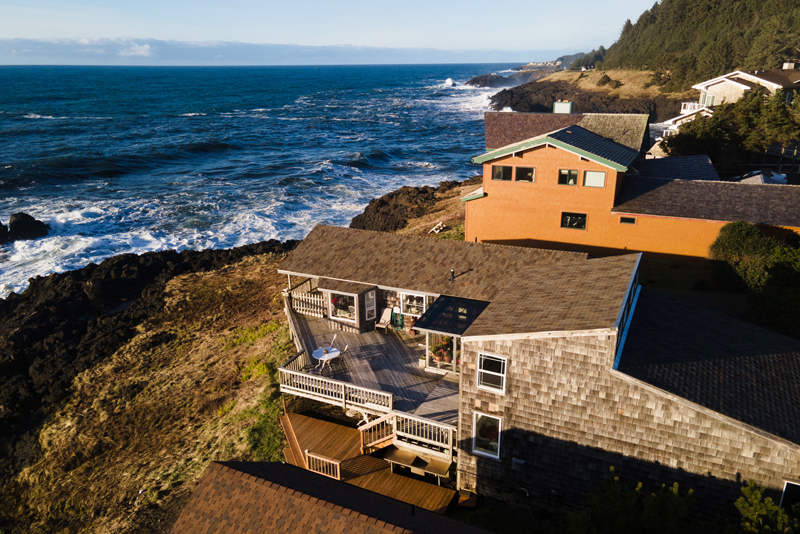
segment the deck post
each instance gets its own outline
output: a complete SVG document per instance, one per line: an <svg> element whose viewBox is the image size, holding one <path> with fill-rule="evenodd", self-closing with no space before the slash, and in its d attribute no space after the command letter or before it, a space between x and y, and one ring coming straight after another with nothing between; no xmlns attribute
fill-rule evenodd
<svg viewBox="0 0 800 534"><path fill-rule="evenodd" d="M288 280L288 289L291 290L292 286L291 274L287 274Z"/></svg>
<svg viewBox="0 0 800 534"><path fill-rule="evenodd" d="M453 335L453 344L452 361L451 359L452 367L452 371L455 372L456 370L456 363L457 359L456 355L457 347L457 343L458 337L455 335Z"/></svg>

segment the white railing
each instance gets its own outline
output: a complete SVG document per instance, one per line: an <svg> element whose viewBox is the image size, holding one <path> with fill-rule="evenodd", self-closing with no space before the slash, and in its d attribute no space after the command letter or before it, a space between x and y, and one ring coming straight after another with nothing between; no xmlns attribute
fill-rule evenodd
<svg viewBox="0 0 800 534"><path fill-rule="evenodd" d="M395 411L394 433L396 434L396 440L403 442L402 447L426 454L431 454L444 457L451 461L454 455L456 427L414 415Z"/></svg>
<svg viewBox="0 0 800 534"><path fill-rule="evenodd" d="M362 454L366 453L366 450L379 444L395 437L394 428L394 413L390 413L359 427L361 442L361 448Z"/></svg>
<svg viewBox="0 0 800 534"><path fill-rule="evenodd" d="M334 379L320 376L311 375L295 370L288 369L285 365L279 368L280 391L340 406L345 409L353 409L377 415L391 412L393 404L393 395L382 391L361 387Z"/></svg>
<svg viewBox="0 0 800 534"><path fill-rule="evenodd" d="M405 449L424 455L438 456L452 461L455 454L456 433L457 429L453 426L403 412L394 411L388 414L360 427L362 452L392 438L393 443Z"/></svg>
<svg viewBox="0 0 800 534"><path fill-rule="evenodd" d="M284 295L288 295L288 303L291 308L301 314L318 317L325 317L326 305L324 297L321 293L312 293L318 288L318 279L311 278L303 282L284 292Z"/></svg>
<svg viewBox="0 0 800 534"><path fill-rule="evenodd" d="M705 107L698 102L681 102L681 114L692 112L699 110Z"/></svg>
<svg viewBox="0 0 800 534"><path fill-rule="evenodd" d="M305 350L301 349L299 352L287 360L281 367L293 371L300 371L307 366L306 365Z"/></svg>
<svg viewBox="0 0 800 534"><path fill-rule="evenodd" d="M305 450L306 462L309 470L317 473L337 480L341 480L341 461L337 460Z"/></svg>

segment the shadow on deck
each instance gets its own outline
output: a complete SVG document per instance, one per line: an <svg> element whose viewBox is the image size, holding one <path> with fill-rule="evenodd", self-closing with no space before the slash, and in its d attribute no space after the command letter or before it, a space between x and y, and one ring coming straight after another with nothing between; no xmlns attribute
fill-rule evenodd
<svg viewBox="0 0 800 534"><path fill-rule="evenodd" d="M391 473L389 463L376 456L361 454L359 430L294 413L287 413L281 417L281 422L291 447L285 453L288 463L306 469L307 467L303 461L303 451L307 450L341 462L341 477L344 482L438 513L444 513L452 501L456 492L421 480Z"/></svg>
<svg viewBox="0 0 800 534"><path fill-rule="evenodd" d="M419 408L436 392L430 400L436 400L436 405L427 411L434 415L425 415L441 422L453 423L458 419L458 386L449 381L445 386L438 387L443 380L443 375L426 371L419 367L419 359L425 355L424 336L411 336L404 331L353 333L331 329L326 319L294 314L298 337L307 354L311 355L316 348L330 345L332 338L336 336L335 346L341 350L348 347L343 356L345 364L325 369L324 376L372 389L392 393L394 397L394 409L412 414Z"/></svg>

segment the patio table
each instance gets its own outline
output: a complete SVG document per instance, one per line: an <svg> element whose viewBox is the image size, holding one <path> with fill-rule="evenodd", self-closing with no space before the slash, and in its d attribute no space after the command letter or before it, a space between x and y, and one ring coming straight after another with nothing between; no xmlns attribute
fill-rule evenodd
<svg viewBox="0 0 800 534"><path fill-rule="evenodd" d="M340 357L340 350L333 347L321 347L316 349L312 353L315 359L316 359L322 362L315 367L321 367L320 372L324 371L325 364L334 359ZM327 350L327 353L324 351Z"/></svg>

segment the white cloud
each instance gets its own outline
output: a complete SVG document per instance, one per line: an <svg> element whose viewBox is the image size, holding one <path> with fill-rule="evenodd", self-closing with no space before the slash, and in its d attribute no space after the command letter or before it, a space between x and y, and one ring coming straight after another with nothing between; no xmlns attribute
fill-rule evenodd
<svg viewBox="0 0 800 534"><path fill-rule="evenodd" d="M118 55L124 57L153 57L154 50L149 44L141 45L134 43L128 48L124 49L120 51Z"/></svg>

